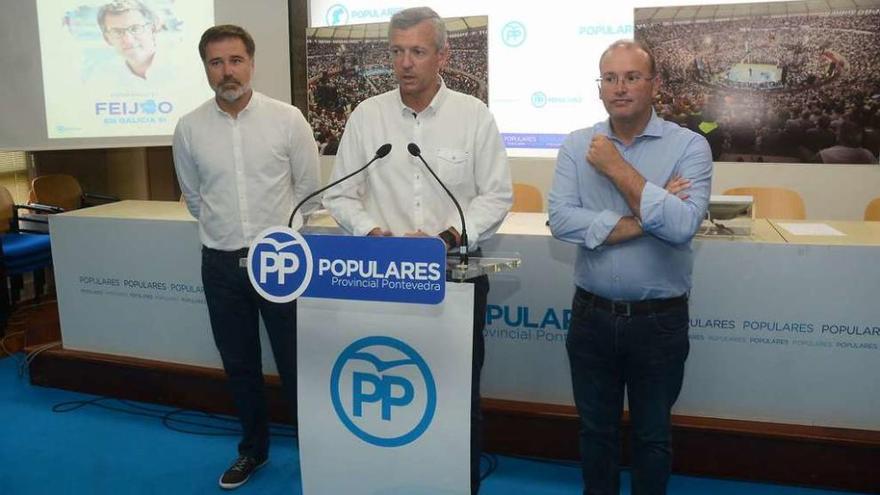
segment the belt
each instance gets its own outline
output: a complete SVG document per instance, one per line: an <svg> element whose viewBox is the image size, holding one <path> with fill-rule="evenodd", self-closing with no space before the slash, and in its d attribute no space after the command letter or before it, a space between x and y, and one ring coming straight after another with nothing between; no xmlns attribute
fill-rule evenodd
<svg viewBox="0 0 880 495"><path fill-rule="evenodd" d="M246 247L234 250L223 250L212 248L202 245L202 251L204 251L220 255L233 256L247 255L250 247Z"/></svg>
<svg viewBox="0 0 880 495"><path fill-rule="evenodd" d="M651 299L639 301L618 301L607 299L589 292L578 287L576 290L576 295L586 300L589 305L593 307L615 315L629 316L633 316L649 314L661 312L665 310L687 305L688 299L687 293L677 297L669 298Z"/></svg>
<svg viewBox="0 0 880 495"><path fill-rule="evenodd" d="M247 258L249 249L248 247L230 251L215 249L202 245L202 250L203 254L207 253L213 256L228 260L231 258L236 259L240 268L247 268Z"/></svg>

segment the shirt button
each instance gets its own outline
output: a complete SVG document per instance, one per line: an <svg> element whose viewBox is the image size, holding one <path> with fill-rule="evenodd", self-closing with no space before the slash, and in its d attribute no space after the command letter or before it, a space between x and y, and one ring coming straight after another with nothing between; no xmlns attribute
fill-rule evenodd
<svg viewBox="0 0 880 495"><path fill-rule="evenodd" d="M619 282L620 281L620 277L618 276L614 276L613 279L615 282Z"/></svg>

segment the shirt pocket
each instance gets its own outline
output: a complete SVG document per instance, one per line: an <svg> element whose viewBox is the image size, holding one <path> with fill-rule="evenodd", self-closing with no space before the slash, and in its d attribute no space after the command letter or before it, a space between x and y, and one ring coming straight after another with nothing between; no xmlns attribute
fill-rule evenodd
<svg viewBox="0 0 880 495"><path fill-rule="evenodd" d="M438 175L443 182L448 185L460 185L465 179L466 175L471 169L471 165L472 157L469 151L447 148L438 148L437 153Z"/></svg>

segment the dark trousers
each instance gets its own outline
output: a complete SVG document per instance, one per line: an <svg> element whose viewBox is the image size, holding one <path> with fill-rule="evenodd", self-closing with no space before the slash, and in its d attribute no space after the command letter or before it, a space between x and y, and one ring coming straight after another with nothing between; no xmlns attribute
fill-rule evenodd
<svg viewBox="0 0 880 495"><path fill-rule="evenodd" d="M238 448L239 454L261 459L268 457L269 437L268 405L265 398L259 332L259 318L262 317L270 342L284 392L296 417L296 303L272 303L261 298L251 286L246 269L239 266L239 259L247 255L247 249L228 252L202 247L202 277L214 340L221 357L243 432Z"/></svg>
<svg viewBox="0 0 880 495"><path fill-rule="evenodd" d="M471 429L470 433L471 439L470 451L471 459L471 494L477 494L480 486L480 460L482 449L482 414L480 404L480 387L481 371L484 363L485 351L484 337L483 333L486 322L487 300L489 289L489 277L484 275L471 280L474 285L473 340L472 375L471 412Z"/></svg>
<svg viewBox="0 0 880 495"><path fill-rule="evenodd" d="M573 300L572 319L566 345L570 362L575 403L580 417L580 444L585 495L619 494L620 426L625 390L627 394L633 433L632 495L665 494L671 468L670 411L679 394L683 380L684 364L689 351L688 330L688 308L686 302L656 312L631 316L617 315L594 306L588 295L579 289Z"/></svg>

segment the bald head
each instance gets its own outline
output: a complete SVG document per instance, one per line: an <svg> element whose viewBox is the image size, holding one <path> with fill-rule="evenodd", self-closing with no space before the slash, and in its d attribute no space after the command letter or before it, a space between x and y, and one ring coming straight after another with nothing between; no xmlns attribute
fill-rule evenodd
<svg viewBox="0 0 880 495"><path fill-rule="evenodd" d="M654 75L656 72L656 64L653 54L649 48L641 42L630 40L619 40L614 42L604 51L600 57L599 63L601 71L602 64L606 57L611 56L618 50L629 50L639 52L641 52L647 61L650 72L648 75Z"/></svg>

